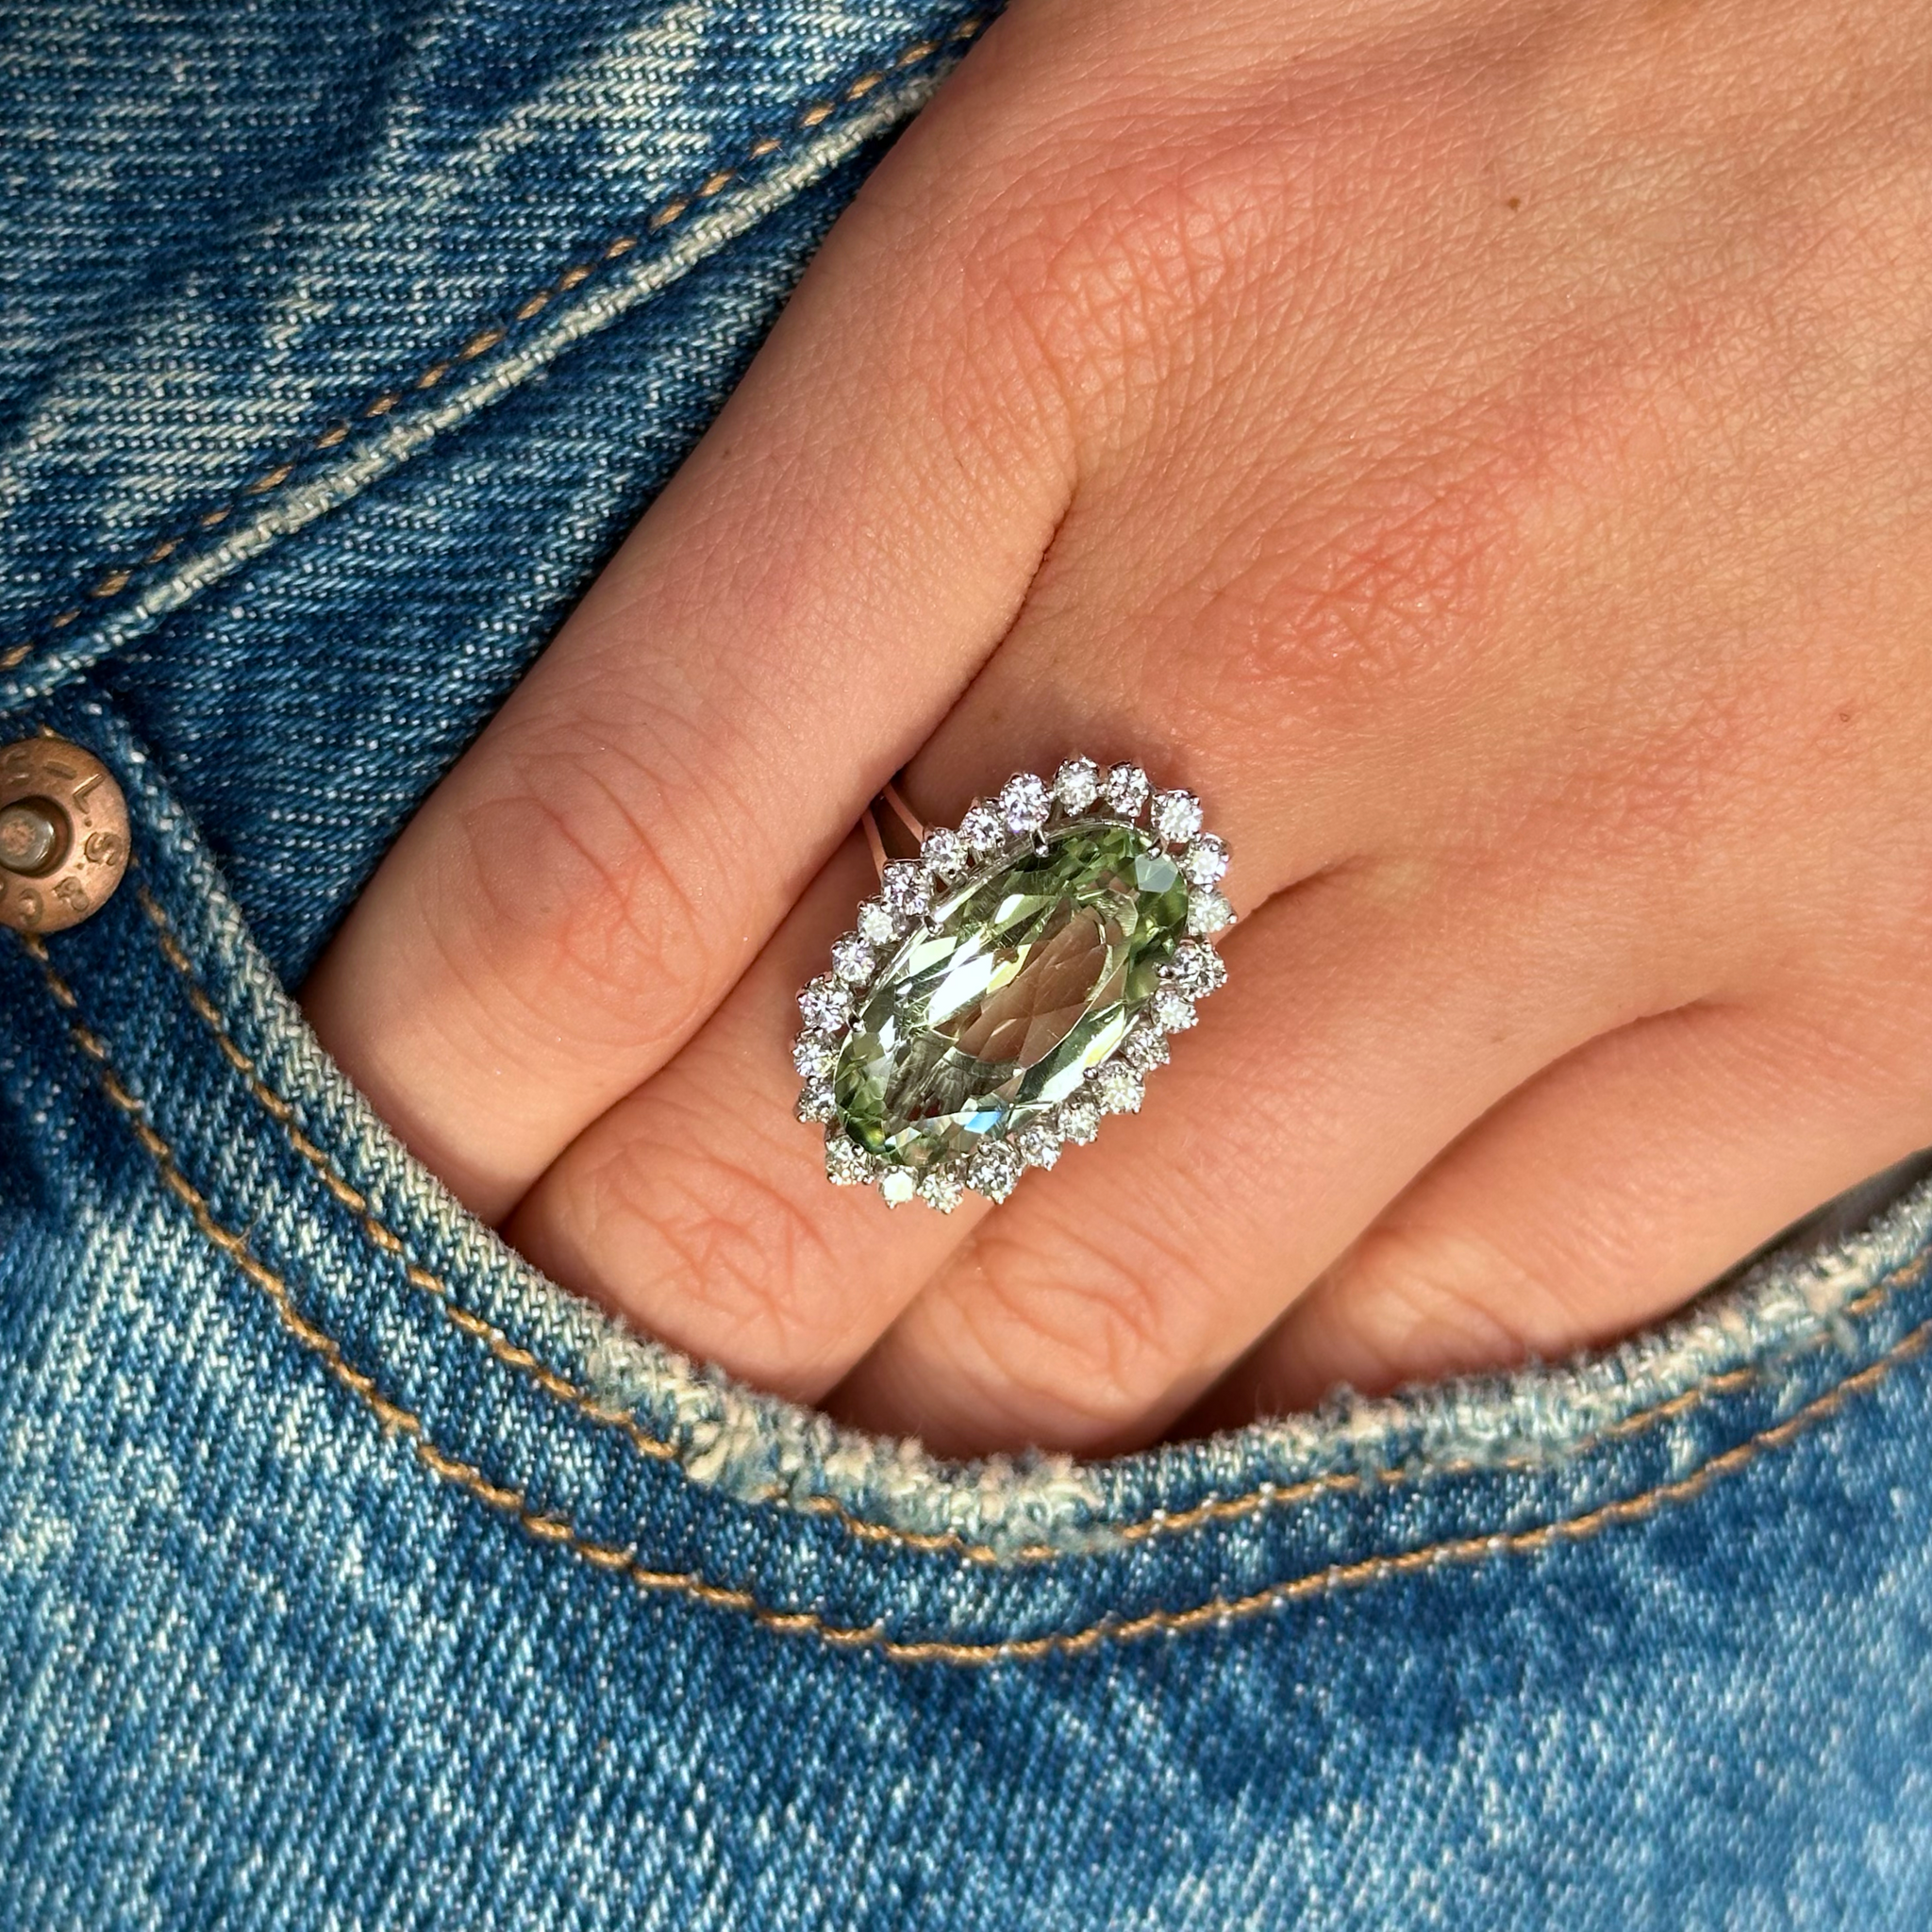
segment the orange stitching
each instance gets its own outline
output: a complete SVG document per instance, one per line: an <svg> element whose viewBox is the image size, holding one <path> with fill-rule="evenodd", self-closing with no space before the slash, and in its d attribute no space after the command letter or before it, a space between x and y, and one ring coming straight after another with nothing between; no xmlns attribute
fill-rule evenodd
<svg viewBox="0 0 1932 1932"><path fill-rule="evenodd" d="M340 444L349 432L345 425L334 425L292 458L242 487L229 503L197 519L204 530L217 526L248 498L262 496L283 486L306 457ZM475 332L456 355L431 364L402 384L403 390L425 391L436 387L456 362L472 359L502 342L507 331L491 325ZM695 199L711 197L737 175L737 169L715 171L695 192L664 204L647 219L646 228L657 231L682 217ZM536 315L556 294L575 289L593 273L592 267L579 263L566 268L545 291L531 296L511 312L519 323ZM840 104L856 102L877 86L884 75L873 72L848 86L834 104L817 103L798 114L797 125L808 131L832 116ZM131 581L135 567L112 569L88 594L93 599L118 596ZM942 42L928 41L911 43L891 59L894 70L914 64L939 51ZM16 669L41 647L42 640L31 640L0 653L0 674ZM376 397L361 410L365 419L385 416L404 400L401 391L391 391ZM984 21L971 17L950 31L946 43L968 42L983 29ZM620 237L604 248L602 259L615 260L637 245L638 235ZM780 149L781 141L765 136L747 150L747 160L761 159ZM82 614L78 608L64 611L49 621L49 628L62 628ZM149 553L142 562L154 561L176 546L172 540Z"/></svg>
<svg viewBox="0 0 1932 1932"><path fill-rule="evenodd" d="M95 1064L101 1086L157 1164L165 1184L187 1206L198 1230L268 1296L283 1326L375 1414L387 1431L407 1438L423 1467L517 1523L533 1539L563 1549L603 1572L620 1574L648 1591L675 1593L709 1607L739 1611L778 1634L808 1634L836 1648L873 1649L892 1661L981 1665L1077 1656L1102 1645L1241 1621L1296 1601L1399 1575L1584 1541L1608 1526L1645 1520L1671 1503L1687 1500L1767 1452L1781 1447L1880 1381L1932 1341L1932 1318L1912 1329L1879 1357L1792 1413L1674 1479L1583 1512L1511 1533L1465 1536L1305 1573L1235 1598L1215 1597L1181 1609L1157 1608L1124 1620L1108 1615L1075 1631L996 1641L891 1639L878 1622L860 1627L831 1623L815 1611L775 1609L742 1589L718 1585L694 1573L644 1568L634 1551L584 1537L565 1517L532 1507L526 1492L491 1481L478 1467L449 1455L429 1440L421 1418L384 1396L373 1378L348 1361L336 1340L299 1310L284 1279L253 1254L244 1237L223 1226L175 1163L171 1146L147 1121L142 1105L121 1083L97 1038L75 1024L69 1030ZM73 1011L77 1002L37 938L22 937L59 1005Z"/></svg>
<svg viewBox="0 0 1932 1932"><path fill-rule="evenodd" d="M1103 1524L1120 1542L1132 1543L1188 1531L1207 1522L1229 1522L1327 1494L1405 1486L1422 1479L1490 1473L1534 1473L1549 1469L1550 1458L1524 1455L1486 1461L1463 1457L1418 1468L1328 1472L1290 1484L1264 1483L1234 1497L1212 1497L1180 1511L1160 1511L1124 1524ZM293 1124L294 1106L262 1080L253 1060L238 1046L172 930L165 910L142 884L137 893L165 958L184 983L190 1003L259 1105L281 1125L291 1145L315 1170L332 1195L357 1217L363 1235L386 1254L407 1256L404 1241L372 1213L366 1197L342 1177L326 1154ZM625 1411L605 1405L463 1305L444 1280L411 1261L404 1273L410 1284L436 1299L448 1320L487 1345L493 1355L600 1424L620 1428L641 1452L657 1460L683 1460L676 1445L649 1434ZM794 1499L774 1491L770 1499L805 1512L832 1519L857 1539L952 1555L984 1565L1058 1560L1073 1553L1049 1544L1028 1544L1005 1554L950 1532L916 1532L859 1516L836 1497L820 1492ZM1567 1451L1572 1459L1753 1384L1759 1373L1749 1365L1722 1373L1576 1441ZM1932 1249L1897 1268L1844 1306L1842 1315L1859 1317L1932 1269Z"/></svg>
<svg viewBox="0 0 1932 1932"><path fill-rule="evenodd" d="M154 927L162 955L184 981L191 1005L258 1104L280 1124L291 1146L315 1170L334 1198L355 1215L363 1237L387 1255L404 1256L404 1241L373 1212L367 1196L341 1176L325 1153L293 1124L292 1104L262 1081L253 1061L233 1040L222 1016L194 975L192 967L166 923L166 913L142 884L136 894ZM445 1281L413 1261L403 1271L410 1286L433 1298L452 1323L485 1344L505 1364L535 1375L548 1391L575 1403L602 1423L624 1429L640 1452L658 1461L675 1457L674 1446L647 1434L631 1417L608 1407L552 1370L497 1328L458 1303ZM59 980L55 994L72 999L72 991Z"/></svg>
<svg viewBox="0 0 1932 1932"><path fill-rule="evenodd" d="M1495 1555L1530 1553L1557 1544L1582 1541L1610 1525L1645 1520L1671 1503L1688 1500L1766 1452L1784 1446L1843 1406L1851 1396L1870 1390L1932 1341L1932 1319L1927 1319L1876 1358L1785 1419L1710 1458L1680 1477L1589 1510L1516 1532L1454 1538L1391 1555L1328 1566L1230 1600L1218 1597L1182 1610L1157 1609L1119 1622L1104 1620L1076 1632L991 1645L901 1642L889 1647L897 1660L971 1662L1080 1653L1104 1641L1126 1642L1155 1633L1181 1633L1206 1624L1239 1621L1304 1598L1432 1568L1481 1562Z"/></svg>
<svg viewBox="0 0 1932 1932"><path fill-rule="evenodd" d="M126 1090L112 1066L103 1042L86 1027L71 1023L69 1031L81 1050L95 1063L98 1081L108 1097L128 1120L140 1142L159 1166L164 1183L189 1208L201 1234L240 1267L244 1275L267 1293L283 1325L369 1406L385 1426L420 1435L420 1421L384 1397L372 1379L347 1362L335 1340L300 1312L282 1280L251 1254L244 1238L222 1226L210 1214L205 1201L180 1173L168 1144L146 1120L139 1103ZM22 943L39 964L55 1001L71 1012L78 1007L73 990L55 969L42 941L33 936L22 936Z"/></svg>

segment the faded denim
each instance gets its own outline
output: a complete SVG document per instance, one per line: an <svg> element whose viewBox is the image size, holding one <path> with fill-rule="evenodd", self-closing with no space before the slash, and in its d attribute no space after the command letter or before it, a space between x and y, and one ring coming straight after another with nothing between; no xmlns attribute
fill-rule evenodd
<svg viewBox="0 0 1932 1932"><path fill-rule="evenodd" d="M1862 1204L1618 1351L1093 1465L1053 1459L958 1467L847 1433L622 1333L525 1268L408 1160L316 1047L288 994L413 806L479 727L713 412L838 207L971 37L965 10L923 0L230 0L167 7L12 4L0 43L0 739L51 727L96 750L128 791L137 866L103 914L48 941L0 950L0 1927L88 1927L1416 1928L1920 1927L1932 1919L1932 1472L1927 1410L1932 1188Z"/></svg>

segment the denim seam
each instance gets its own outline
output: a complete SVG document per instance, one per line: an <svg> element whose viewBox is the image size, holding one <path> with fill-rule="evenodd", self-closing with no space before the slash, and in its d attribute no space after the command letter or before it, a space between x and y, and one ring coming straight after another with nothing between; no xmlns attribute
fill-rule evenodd
<svg viewBox="0 0 1932 1932"><path fill-rule="evenodd" d="M744 170L783 151L786 142L769 134L755 142L733 165L715 167L691 188L660 204L631 231L610 240L591 261L576 260L511 310L508 323L492 323L473 330L462 343L349 413L366 423L388 418L412 396L434 390L454 371L504 345L515 326L528 322L639 246L743 181ZM142 570L167 559L196 533L217 529L238 511L283 489L309 458L340 448L353 435L355 421L337 419L301 450L276 464L195 520L193 532L161 538L136 561L109 568L80 600L47 620L48 632L65 631L86 615L91 604L106 604L123 595ZM955 55L986 27L986 15L969 15L941 34L911 42L836 91L831 98L817 98L794 113L794 128L812 135L845 107L864 102L893 77L944 54ZM58 640L42 635L0 652L0 674L11 673Z"/></svg>
<svg viewBox="0 0 1932 1932"><path fill-rule="evenodd" d="M716 1583L694 1572L654 1570L638 1561L637 1550L584 1536L563 1514L533 1507L526 1491L495 1482L475 1465L450 1455L429 1440L421 1418L384 1395L374 1379L348 1360L337 1340L301 1311L285 1279L255 1256L245 1236L223 1225L175 1162L172 1147L116 1073L105 1043L78 1019L78 1001L37 937L22 936L56 1000L70 1015L70 1036L94 1065L98 1084L153 1160L169 1191L186 1207L199 1233L267 1296L285 1330L373 1412L388 1432L408 1438L416 1459L431 1474L516 1522L536 1542L564 1548L595 1570L622 1575L640 1589L747 1615L774 1633L810 1636L833 1649L873 1652L893 1662L976 1666L1076 1657L1101 1646L1244 1621L1292 1603L1424 1570L1476 1565L1502 1554L1526 1554L1587 1539L1614 1524L1644 1520L1791 1441L1932 1343L1932 1317L1907 1332L1879 1357L1845 1376L1786 1417L1669 1481L1580 1512L1514 1532L1467 1535L1304 1573L1233 1598L1218 1596L1179 1609L1158 1608L1124 1618L1108 1614L1073 1631L998 1641L913 1640L888 1637L882 1624L841 1625L812 1610L777 1608L741 1588Z"/></svg>
<svg viewBox="0 0 1932 1932"><path fill-rule="evenodd" d="M641 1455L684 1467L678 1445L649 1433L632 1415L603 1403L458 1300L447 1282L411 1257L405 1241L375 1215L366 1195L348 1181L328 1155L297 1124L295 1106L263 1080L254 1060L241 1048L170 926L165 910L142 883L137 892L164 958L183 983L189 1003L249 1092L341 1204L352 1213L365 1241L402 1263L407 1283L433 1299L445 1317L506 1365L533 1378L543 1391L600 1424L619 1429ZM1321 1495L1408 1486L1427 1479L1487 1473L1534 1473L1551 1468L1550 1458L1523 1457L1478 1463L1466 1457L1421 1468L1328 1473L1291 1485L1265 1484L1240 1495L1208 1498L1184 1510L1158 1512L1127 1524L1099 1524L1113 1544L1127 1545L1298 1504ZM1048 1562L1077 1553L1038 1543L1006 1554L953 1534L910 1531L858 1516L835 1497L821 1493L794 1500L774 1492L778 1506L830 1519L860 1540L948 1555L987 1565ZM1748 1388L1762 1378L1755 1366L1729 1370L1624 1418L1574 1445L1566 1465L1602 1446L1690 1412L1709 1400ZM1902 1266L1845 1305L1840 1314L1848 1319L1870 1312L1932 1267L1932 1252Z"/></svg>

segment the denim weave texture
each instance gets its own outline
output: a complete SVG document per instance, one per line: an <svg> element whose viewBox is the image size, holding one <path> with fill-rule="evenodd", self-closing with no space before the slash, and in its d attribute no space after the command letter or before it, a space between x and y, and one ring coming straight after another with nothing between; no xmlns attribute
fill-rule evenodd
<svg viewBox="0 0 1932 1932"><path fill-rule="evenodd" d="M78 3L0 9L0 173L11 219L0 309L0 741L51 729L98 753L128 793L136 864L104 912L47 941L0 942L0 1928L757 1928L757 1932L1213 1932L1238 1927L1673 1932L1932 1924L1931 1186L1866 1202L1617 1350L1091 1464L1041 1456L956 1466L834 1425L625 1333L526 1268L406 1156L314 1042L290 995L411 810L483 724L722 403L826 228L890 142L990 24L989 11L910 0Z"/></svg>

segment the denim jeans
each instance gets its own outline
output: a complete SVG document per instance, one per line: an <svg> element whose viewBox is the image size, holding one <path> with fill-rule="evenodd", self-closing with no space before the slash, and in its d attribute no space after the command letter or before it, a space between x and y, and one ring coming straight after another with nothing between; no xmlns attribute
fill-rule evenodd
<svg viewBox="0 0 1932 1932"><path fill-rule="evenodd" d="M817 241L871 163L986 23L951 0L193 0L167 7L13 0L0 44L8 291L0 323L0 741L49 729L98 754L128 794L134 862L118 897L73 930L0 951L0 1927L88 1927L1402 1928L1921 1926L1932 1920L1931 1188L1861 1201L1616 1350L1091 1464L1041 1456L959 1466L851 1433L625 1333L536 1274L414 1165L316 1046L289 995L403 821L491 713L719 405Z"/></svg>

